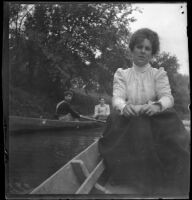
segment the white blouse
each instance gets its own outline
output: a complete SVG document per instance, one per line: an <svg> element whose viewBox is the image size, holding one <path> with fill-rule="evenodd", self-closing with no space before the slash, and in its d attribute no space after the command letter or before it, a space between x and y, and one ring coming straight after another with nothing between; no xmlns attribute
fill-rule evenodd
<svg viewBox="0 0 192 200"><path fill-rule="evenodd" d="M103 115L106 116L110 114L110 108L108 104L105 104L102 106L99 104L95 106L94 116L95 114L95 116L99 115Z"/></svg>
<svg viewBox="0 0 192 200"><path fill-rule="evenodd" d="M123 109L126 104L132 104L140 106L140 105L147 104L151 103L155 101L159 101L162 106L162 110L172 107L174 104L174 100L171 91L169 81L167 76L167 72L162 67L158 69L152 67L148 64L142 67L139 67L133 64L132 68L124 69L120 68L116 71L114 75L113 88L113 94L112 103L114 108L122 112Z"/></svg>

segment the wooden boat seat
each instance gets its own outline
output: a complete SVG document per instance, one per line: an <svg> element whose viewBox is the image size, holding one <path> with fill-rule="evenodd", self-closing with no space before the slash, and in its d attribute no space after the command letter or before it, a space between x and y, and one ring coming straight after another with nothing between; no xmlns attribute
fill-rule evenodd
<svg viewBox="0 0 192 200"><path fill-rule="evenodd" d="M100 155L98 148L98 140L94 142L79 154L71 160L49 177L42 183L30 192L30 194L90 194L114 194L118 195L119 194L123 194L127 197L135 198L149 196L149 192L144 191L141 186L136 187L131 185L116 185L109 180L105 173L105 168L104 163ZM159 191L160 194L170 193L170 191ZM174 194L174 192L171 193Z"/></svg>
<svg viewBox="0 0 192 200"><path fill-rule="evenodd" d="M109 194L110 192L104 187L97 183L102 175L105 169L103 161L99 155L98 146L98 141L96 141L70 161L57 171L51 176L33 190L30 194L90 194Z"/></svg>
<svg viewBox="0 0 192 200"><path fill-rule="evenodd" d="M73 160L71 163L74 172L78 179L81 184L81 185L75 194L89 194L92 189L94 189L94 193L106 194L110 194L110 192L104 188L104 187L97 183L98 180L103 172L105 167L104 168L103 160L101 160L93 170L90 174L84 163L82 160Z"/></svg>

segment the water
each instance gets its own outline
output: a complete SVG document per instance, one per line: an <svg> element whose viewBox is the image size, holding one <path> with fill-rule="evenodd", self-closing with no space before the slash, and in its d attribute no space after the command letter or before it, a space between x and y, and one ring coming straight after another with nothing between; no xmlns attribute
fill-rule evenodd
<svg viewBox="0 0 192 200"><path fill-rule="evenodd" d="M98 128L96 129L78 130L70 131L49 131L43 132L37 131L28 133L18 132L13 132L9 134L9 153L8 178L8 194L25 194L29 193L42 182L65 164L76 155L79 153L98 138L101 135L103 128Z"/></svg>

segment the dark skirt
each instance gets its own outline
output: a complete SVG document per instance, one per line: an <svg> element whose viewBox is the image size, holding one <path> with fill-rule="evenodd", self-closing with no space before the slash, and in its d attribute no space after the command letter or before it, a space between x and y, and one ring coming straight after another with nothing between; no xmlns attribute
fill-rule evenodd
<svg viewBox="0 0 192 200"><path fill-rule="evenodd" d="M107 171L112 181L117 184L143 185L149 188L157 188L159 187L174 188L182 193L188 193L189 189L190 165L190 157L189 148L190 144L189 135L174 109L168 109L165 111L154 115L150 117L146 116L135 117L127 118L116 113L110 115L107 120L107 124L102 137L99 141L99 150L106 166Z"/></svg>

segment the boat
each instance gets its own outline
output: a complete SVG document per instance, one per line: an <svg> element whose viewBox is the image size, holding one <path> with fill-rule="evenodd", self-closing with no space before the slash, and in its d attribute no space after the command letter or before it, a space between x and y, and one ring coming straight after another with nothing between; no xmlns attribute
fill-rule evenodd
<svg viewBox="0 0 192 200"><path fill-rule="evenodd" d="M57 120L42 118L35 118L16 116L9 116L9 131L19 131L26 130L24 131L42 130L40 131L47 130L52 130L50 129L56 130L71 129L90 128L102 127L106 122L101 120L96 120L89 117L83 116L81 114L81 121L70 121L66 122L61 120ZM191 130L190 129L190 122L186 120L183 120L183 124L184 124L187 131Z"/></svg>
<svg viewBox="0 0 192 200"><path fill-rule="evenodd" d="M61 130L69 128L70 129L89 128L101 127L104 123L101 123L97 121L84 120L78 121L70 121L66 122L61 120L56 120L41 118L34 118L15 116L9 116L9 131L19 131L26 130L24 131L35 130L41 130L41 131L45 130L49 130L53 129L56 130L60 129Z"/></svg>
<svg viewBox="0 0 192 200"><path fill-rule="evenodd" d="M125 194L134 195L139 193L133 189L135 188L128 187L124 188L125 187L120 187L114 186L107 182L105 177L105 166L103 160L100 155L98 149L98 139L83 151L71 160L42 183L34 189L32 190L30 194L40 195L44 194L48 195L63 194L81 194L79 195L86 194L109 194L107 195L114 194Z"/></svg>
<svg viewBox="0 0 192 200"><path fill-rule="evenodd" d="M100 177L104 170L104 165L103 161L100 156L98 150L98 140L97 140L93 143L83 151L71 160L60 169L54 173L54 174L33 190L30 194L89 194L94 187L96 192L96 190L106 192L108 191L103 187L100 185L96 183L99 177Z"/></svg>
<svg viewBox="0 0 192 200"><path fill-rule="evenodd" d="M106 170L104 162L98 151L98 138L97 140L67 163L42 183L31 191L29 195L47 195L51 197L55 195L62 195L66 196L71 197L70 195L80 195L80 197L87 198L81 195L88 195L87 197L91 197L89 195L94 195L93 198L103 198L105 194L109 198L114 198L116 194L117 197L123 197L118 195L123 195L124 198L156 198L162 198L173 197L177 199L184 198L179 193L177 196L177 191L171 191L168 189L164 189L158 193L149 194L144 192L139 188L132 185L114 185L106 175Z"/></svg>
<svg viewBox="0 0 192 200"><path fill-rule="evenodd" d="M177 192L164 189L157 194L149 194L143 193L139 188L135 188L135 186L126 185L120 186L112 184L109 180L106 175L106 170L104 162L99 152L98 147L98 139L67 163L42 183L30 192L31 195L55 195L57 194L62 195L79 194L81 195L92 194L96 195L105 194L109 195L109 197L114 197L113 194L117 195L121 194L122 195L126 195L126 197L134 198L155 197L161 198L172 197L179 199L184 196L177 195ZM98 198L101 196L94 196Z"/></svg>

